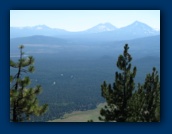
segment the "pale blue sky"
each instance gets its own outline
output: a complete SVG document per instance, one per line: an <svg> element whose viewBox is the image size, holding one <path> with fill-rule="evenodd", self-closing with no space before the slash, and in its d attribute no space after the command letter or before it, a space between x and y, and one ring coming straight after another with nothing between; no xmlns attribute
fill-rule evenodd
<svg viewBox="0 0 172 134"><path fill-rule="evenodd" d="M108 22L119 28L122 27L126 26L132 23L137 20L147 24L153 28L160 29L160 10L10 10L10 26L17 27L33 26L38 25L46 25L52 28L59 28L64 29L70 31L80 31L85 30L94 26L100 23L104 23Z"/></svg>

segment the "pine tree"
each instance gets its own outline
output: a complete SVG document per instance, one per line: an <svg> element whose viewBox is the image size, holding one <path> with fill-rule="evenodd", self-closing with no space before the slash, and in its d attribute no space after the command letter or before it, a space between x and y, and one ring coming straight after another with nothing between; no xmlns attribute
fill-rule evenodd
<svg viewBox="0 0 172 134"><path fill-rule="evenodd" d="M132 93L135 87L134 79L136 74L136 68L135 66L131 72L131 64L132 58L130 54L129 55L128 50L129 48L127 43L124 47L124 50L123 55L121 55L118 57L117 66L122 72L121 73L117 72L116 71L115 77L115 81L113 84L113 88L110 83L108 86L104 80L104 83L101 85L102 95L106 100L107 104L104 108L102 108L100 112L101 116L101 117L98 118L103 121L111 121L124 122L127 120L128 116L128 102L131 97L132 97Z"/></svg>
<svg viewBox="0 0 172 134"><path fill-rule="evenodd" d="M17 70L17 72L15 76L10 75L10 82L12 85L10 88L10 117L11 121L16 122L24 121L29 120L31 115L37 115L37 116L41 115L47 111L48 105L46 104L39 106L37 97L36 97L41 91L41 86L39 85L34 88L28 87L30 83L30 79L28 76L22 77L23 73L32 73L34 70L34 65L33 67L34 59L32 56L30 56L26 58L23 57L24 54L23 51L24 46L22 45L19 47L20 51L20 57L17 63L11 60L10 61L10 67L11 67Z"/></svg>
<svg viewBox="0 0 172 134"><path fill-rule="evenodd" d="M160 121L160 85L158 71L157 72L155 67L154 66L152 74L148 74L145 80L144 86L143 87L143 91L145 94L145 101L143 107L143 111L142 111L144 119L144 121L151 122L149 121L153 122L156 121Z"/></svg>
<svg viewBox="0 0 172 134"><path fill-rule="evenodd" d="M160 121L160 85L158 72L157 72L155 67L154 66L152 73L153 74L147 74L146 78L145 79L145 83L142 85L139 84L138 89L134 94L132 98L129 103L130 105L131 110L131 114L129 120L130 121L134 121L151 122L156 122Z"/></svg>
<svg viewBox="0 0 172 134"><path fill-rule="evenodd" d="M131 98L128 103L129 109L127 121L130 122L143 122L143 120L144 120L141 112L143 108L143 103L145 100L145 93L144 93L141 85L139 84L138 83L138 88L133 94Z"/></svg>

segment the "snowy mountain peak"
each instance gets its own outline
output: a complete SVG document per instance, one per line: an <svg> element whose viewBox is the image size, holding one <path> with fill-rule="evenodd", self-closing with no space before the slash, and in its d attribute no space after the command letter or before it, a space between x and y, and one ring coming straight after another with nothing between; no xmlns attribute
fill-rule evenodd
<svg viewBox="0 0 172 134"><path fill-rule="evenodd" d="M48 26L44 25L39 25L32 27L37 30L50 29Z"/></svg>
<svg viewBox="0 0 172 134"><path fill-rule="evenodd" d="M126 27L130 27L142 29L147 29L151 30L149 29L153 30L151 27L144 23L137 21L134 22Z"/></svg>
<svg viewBox="0 0 172 134"><path fill-rule="evenodd" d="M144 34L146 36L155 35L159 34L159 32L155 30L146 24L138 21L136 21L131 24L127 26L120 29L122 31L124 31L134 35L139 35Z"/></svg>
<svg viewBox="0 0 172 134"><path fill-rule="evenodd" d="M145 24L136 20L137 21L133 22L134 25L143 24Z"/></svg>
<svg viewBox="0 0 172 134"><path fill-rule="evenodd" d="M112 31L118 29L116 27L109 23L101 23L87 30L86 31L86 32L93 33L103 32L108 31Z"/></svg>

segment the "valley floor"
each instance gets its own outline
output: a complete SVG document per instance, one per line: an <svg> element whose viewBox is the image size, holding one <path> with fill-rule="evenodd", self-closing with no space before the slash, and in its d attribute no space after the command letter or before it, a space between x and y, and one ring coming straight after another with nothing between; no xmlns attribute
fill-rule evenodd
<svg viewBox="0 0 172 134"><path fill-rule="evenodd" d="M65 114L62 118L49 121L47 122L87 122L87 121L92 119L94 122L101 122L98 118L100 115L100 109L104 107L103 106L106 104L104 103L100 103L97 107L96 109L84 111L75 111L69 114Z"/></svg>

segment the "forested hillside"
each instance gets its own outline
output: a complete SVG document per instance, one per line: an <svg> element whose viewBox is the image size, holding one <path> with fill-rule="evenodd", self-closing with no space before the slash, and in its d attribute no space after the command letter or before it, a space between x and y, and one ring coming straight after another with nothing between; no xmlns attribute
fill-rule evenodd
<svg viewBox="0 0 172 134"><path fill-rule="evenodd" d="M118 70L115 65L119 54L122 53L123 45L127 42L130 46L130 52L133 57L133 65L138 67L138 72L136 78L135 77L136 82L143 83L146 74L151 71L154 65L160 73L160 36L155 36L130 40L116 41L109 41L99 42L95 43L94 41L86 42L81 41L77 40L72 41L67 39L59 40L58 38L54 38L41 36L32 37L28 37L22 38L11 39L10 44L10 54L11 58L15 61L19 58L18 44L25 44L25 56L30 55L34 56L35 60L35 64L36 71L31 75L28 74L31 80L31 86L39 84L43 87L43 91L38 97L40 104L45 104L45 103L49 105L49 110L43 116L39 117L33 116L31 121L46 121L56 119L62 117L65 113L69 113L74 111L94 109L96 105L105 101L101 96L100 86L105 79L110 83L112 83L114 79L114 73ZM15 74L15 70L10 67L10 74ZM52 39L49 44L48 42L49 38ZM53 40L55 41L53 44Z"/></svg>

